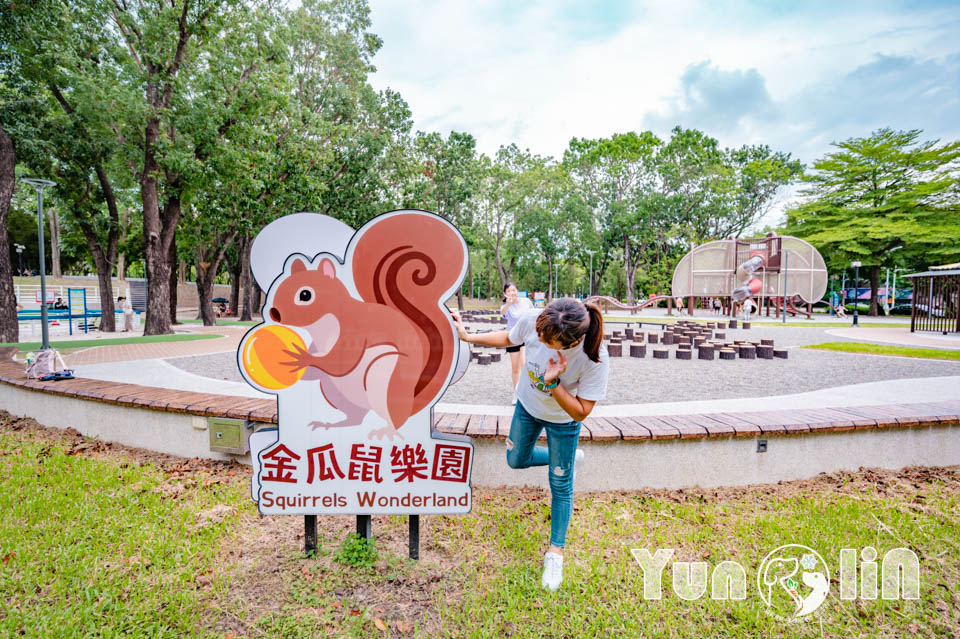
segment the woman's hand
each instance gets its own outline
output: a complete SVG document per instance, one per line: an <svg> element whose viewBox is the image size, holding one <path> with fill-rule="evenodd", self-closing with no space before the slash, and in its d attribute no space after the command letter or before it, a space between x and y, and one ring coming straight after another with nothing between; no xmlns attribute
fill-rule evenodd
<svg viewBox="0 0 960 639"><path fill-rule="evenodd" d="M450 309L450 312L457 330L458 336L460 340L469 342L469 335L462 321L462 319L459 313L456 309Z"/></svg>
<svg viewBox="0 0 960 639"><path fill-rule="evenodd" d="M557 351L557 358L550 357L544 376L544 382L551 383L559 377L566 369L567 361L562 352Z"/></svg>

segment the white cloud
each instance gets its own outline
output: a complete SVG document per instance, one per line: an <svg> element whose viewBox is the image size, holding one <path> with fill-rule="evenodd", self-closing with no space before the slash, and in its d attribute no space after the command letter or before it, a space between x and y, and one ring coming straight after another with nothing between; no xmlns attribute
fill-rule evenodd
<svg viewBox="0 0 960 639"><path fill-rule="evenodd" d="M727 146L761 142L809 161L828 151L830 141L866 134L880 126L926 129L930 137L960 138L960 124L947 113L956 113L960 84L960 9L951 6L839 2L767 8L736 2L575 3L544 0L528 4L501 2L438 2L423 0L371 0L373 31L385 40L376 60L375 87L397 89L410 104L416 128L444 133L455 130L473 133L481 151L492 155L500 145L514 142L539 154L561 156L571 137L597 137L650 127L663 136L682 118L684 126L700 128Z"/></svg>

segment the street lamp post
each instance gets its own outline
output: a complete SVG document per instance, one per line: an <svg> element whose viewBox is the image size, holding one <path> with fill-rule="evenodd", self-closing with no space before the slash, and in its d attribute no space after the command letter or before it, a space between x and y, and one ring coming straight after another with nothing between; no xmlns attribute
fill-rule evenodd
<svg viewBox="0 0 960 639"><path fill-rule="evenodd" d="M852 325L854 326L858 326L858 309L859 305L858 301L859 295L859 268L862 263L858 260L851 263L851 265L855 268L854 289L855 287L854 302L854 309Z"/></svg>
<svg viewBox="0 0 960 639"><path fill-rule="evenodd" d="M844 306L845 311L846 297L846 272L844 271L842 275L841 284L841 305Z"/></svg>
<svg viewBox="0 0 960 639"><path fill-rule="evenodd" d="M593 271L592 266L593 260L593 256L596 251L587 249L586 252L588 252L590 256L590 262L589 281L590 285L589 288L590 290L589 297L593 297L594 293L593 286L592 273Z"/></svg>
<svg viewBox="0 0 960 639"><path fill-rule="evenodd" d="M45 268L44 227L43 204L43 189L55 185L53 181L36 178L21 178L21 181L34 187L37 193L39 261L41 285L41 316L42 338L41 350L50 350L47 308L46 301Z"/></svg>
<svg viewBox="0 0 960 639"><path fill-rule="evenodd" d="M27 248L23 245L15 242L15 249L18 255L18 274L22 276L23 272L22 265L22 252Z"/></svg>
<svg viewBox="0 0 960 639"><path fill-rule="evenodd" d="M895 267L894 269L892 285L892 306L896 306L896 302L897 272L899 269L899 267Z"/></svg>

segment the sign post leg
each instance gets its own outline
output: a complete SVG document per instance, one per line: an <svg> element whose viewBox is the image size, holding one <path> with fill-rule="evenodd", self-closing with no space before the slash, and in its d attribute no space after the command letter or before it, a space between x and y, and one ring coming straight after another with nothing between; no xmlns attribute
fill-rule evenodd
<svg viewBox="0 0 960 639"><path fill-rule="evenodd" d="M419 515L411 514L409 517L409 559L419 560Z"/></svg>
<svg viewBox="0 0 960 639"><path fill-rule="evenodd" d="M304 526L305 554L308 556L315 556L317 549L317 515L304 515Z"/></svg>
<svg viewBox="0 0 960 639"><path fill-rule="evenodd" d="M372 537L372 523L370 515L357 515L357 534L361 537L368 540Z"/></svg>

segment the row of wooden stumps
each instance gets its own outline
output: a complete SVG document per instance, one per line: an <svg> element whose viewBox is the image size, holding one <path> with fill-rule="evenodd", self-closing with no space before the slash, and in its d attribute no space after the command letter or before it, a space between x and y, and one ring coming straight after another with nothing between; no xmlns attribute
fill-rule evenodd
<svg viewBox="0 0 960 639"><path fill-rule="evenodd" d="M640 358L646 357L646 344L677 345L676 359L687 360L692 359L692 349L697 349L698 359L713 360L715 355L720 359L772 359L776 358L787 359L788 351L784 349L775 349L773 339L765 339L758 341L737 340L727 341L726 333L716 329L737 328L737 320L719 323L710 322L706 324L681 320L672 325L664 326L662 335L656 332L645 333L628 328L621 334L619 330L606 335L608 355L612 357L621 357L625 355L623 342L629 342L629 357ZM653 348L652 353L654 359L668 359L670 350L666 348ZM751 324L743 321L742 328L749 329Z"/></svg>
<svg viewBox="0 0 960 639"><path fill-rule="evenodd" d="M310 556L316 556L317 548L317 515L304 515L305 555ZM409 515L409 542L408 546L410 559L418 560L420 543L419 534L419 515ZM357 535L367 540L372 538L372 519L371 515L356 515L356 531Z"/></svg>

